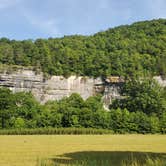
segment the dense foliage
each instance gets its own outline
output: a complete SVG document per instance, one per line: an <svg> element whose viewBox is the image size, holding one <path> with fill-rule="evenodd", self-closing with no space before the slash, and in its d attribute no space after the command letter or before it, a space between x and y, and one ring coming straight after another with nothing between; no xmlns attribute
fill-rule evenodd
<svg viewBox="0 0 166 166"><path fill-rule="evenodd" d="M30 40L19 41L2 38L0 40L0 64L14 65L33 66L37 70L39 69L46 73L53 75L61 75L68 76L74 74L78 75L95 76L93 77L110 75L131 76L141 76L149 74L152 75L166 75L166 19L159 19L157 20L147 21L135 23L129 26L127 25L118 27L102 32L100 32L92 36L81 36L77 35L73 36L67 36L60 38L38 39L34 41Z"/></svg>
<svg viewBox="0 0 166 166"><path fill-rule="evenodd" d="M157 114L159 117L163 115L162 114L166 109L166 90L162 87L154 80L147 78L143 78L143 80L131 80L127 81L121 89L121 91L122 99L118 99L113 101L112 105L109 107L114 108L119 108L123 109L126 108L131 112L141 111L147 114L148 115Z"/></svg>
<svg viewBox="0 0 166 166"><path fill-rule="evenodd" d="M103 105L101 101L101 96L96 96L90 97L85 101L77 94L73 94L69 97L64 98L59 101L49 101L44 105L40 105L34 98L30 93L21 92L13 94L8 89L4 88L0 88L0 128L5 129L15 129L9 132L14 132L18 133L18 129L27 129L46 128L50 128L50 130L46 129L42 131L42 129L36 130L22 130L23 133L27 132L32 133L36 131L36 133L41 132L49 132L55 133L62 130L63 133L63 129L57 131L56 128L80 128L79 132L83 128L108 129L117 133L166 133L166 93L165 89L160 87L156 82L147 80L143 81L134 80L127 82L122 91L122 94L126 94L124 95L121 100L116 100L112 103L110 111L106 111L103 109ZM70 129L66 131L66 133L72 133L76 130L70 130Z"/></svg>

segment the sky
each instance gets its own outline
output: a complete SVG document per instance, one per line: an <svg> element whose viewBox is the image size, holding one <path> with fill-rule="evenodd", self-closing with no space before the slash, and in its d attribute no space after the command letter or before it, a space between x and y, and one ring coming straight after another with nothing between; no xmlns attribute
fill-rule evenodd
<svg viewBox="0 0 166 166"><path fill-rule="evenodd" d="M166 0L0 0L0 37L6 37L10 39L21 40L27 39L46 38L53 37L51 38L62 37L65 35L72 35L76 34L83 35L91 35L100 31L103 31L116 26L130 24L134 22L162 18L166 18Z"/></svg>

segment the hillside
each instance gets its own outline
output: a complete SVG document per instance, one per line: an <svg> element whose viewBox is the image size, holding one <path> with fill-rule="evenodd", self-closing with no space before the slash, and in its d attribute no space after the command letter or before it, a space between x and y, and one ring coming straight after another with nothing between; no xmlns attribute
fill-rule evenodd
<svg viewBox="0 0 166 166"><path fill-rule="evenodd" d="M72 36L66 36L62 38L55 38L31 40L17 41L4 38L0 38L0 64L30 66L34 66L35 69L41 69L45 73L52 75L62 75L67 76L71 75L90 76L96 77L99 76L118 75L128 77L148 75L166 75L166 19L159 19L150 21L138 22L131 25L120 26L106 31L97 33L92 36L80 36L76 35Z"/></svg>

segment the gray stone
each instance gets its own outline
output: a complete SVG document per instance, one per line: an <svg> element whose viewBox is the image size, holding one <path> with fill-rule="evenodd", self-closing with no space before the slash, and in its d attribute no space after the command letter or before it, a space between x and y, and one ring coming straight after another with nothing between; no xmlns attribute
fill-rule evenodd
<svg viewBox="0 0 166 166"><path fill-rule="evenodd" d="M108 105L110 104L112 100L116 98L120 98L120 89L121 85L124 81L122 78L118 77L111 77L107 78L104 82L101 78L94 79L94 78L87 77L83 77L71 76L68 78L66 78L62 76L53 76L47 79L44 78L43 73L36 74L34 71L29 69L23 68L24 69L19 69L10 73L4 70L4 71L0 73L0 86L8 87L10 89L15 93L16 92L20 92L24 91L27 92L32 92L32 93L39 102L43 104L44 103L50 100L59 100L65 97L69 96L73 93L77 93L81 95L83 99L85 99L98 93L102 93L103 95L104 107L108 109ZM158 81L160 85L165 86L166 86L166 80L164 80L159 76L154 77L154 79Z"/></svg>
<svg viewBox="0 0 166 166"><path fill-rule="evenodd" d="M100 78L96 79L91 78L87 77L81 77L71 76L68 78L66 78L62 76L53 76L48 79L45 80L45 79L42 73L38 74L37 74L32 70L30 70L25 68L23 69L19 69L15 71L8 73L5 71L0 73L0 86L8 87L10 89L15 93L16 92L20 92L24 91L27 92L31 91L32 93L39 102L44 103L48 101L49 100L59 100L63 98L64 97L69 96L73 93L77 93L81 95L83 99L87 99L90 96L94 95L95 84L100 83L102 82Z"/></svg>

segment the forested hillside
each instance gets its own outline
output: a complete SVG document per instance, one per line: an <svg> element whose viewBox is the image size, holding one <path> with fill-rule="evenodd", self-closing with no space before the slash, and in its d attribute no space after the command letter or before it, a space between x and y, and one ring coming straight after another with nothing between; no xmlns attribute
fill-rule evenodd
<svg viewBox="0 0 166 166"><path fill-rule="evenodd" d="M95 77L99 76L118 75L128 77L135 76L156 75L166 75L166 19L159 19L157 20L147 21L135 23L129 26L121 26L102 32L100 32L92 36L66 36L62 38L55 38L31 40L17 41L4 38L0 38L0 64L32 66L36 69L41 69L45 73L53 75L62 75L67 76L75 74L78 75L94 76Z"/></svg>

